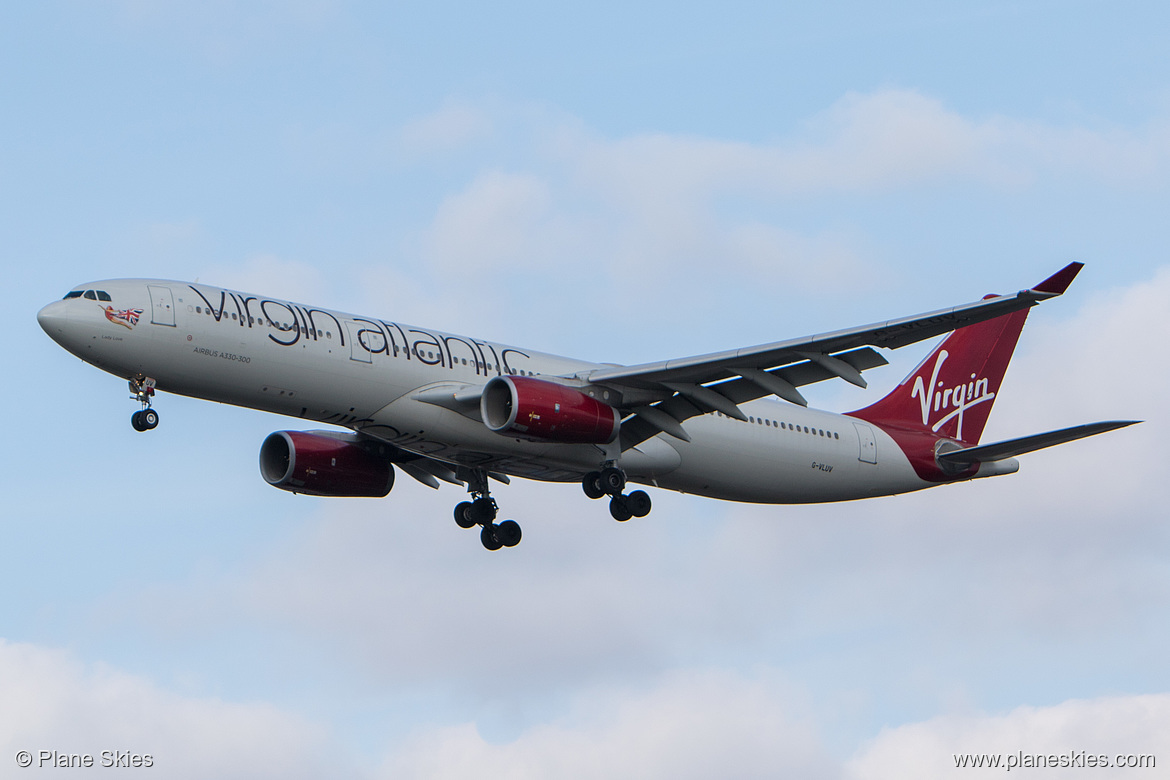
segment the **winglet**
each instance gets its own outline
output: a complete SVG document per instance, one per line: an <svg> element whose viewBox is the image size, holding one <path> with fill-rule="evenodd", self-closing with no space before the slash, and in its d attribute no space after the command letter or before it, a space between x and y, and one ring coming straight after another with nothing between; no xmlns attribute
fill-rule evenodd
<svg viewBox="0 0 1170 780"><path fill-rule="evenodd" d="M1073 262L1063 268L1034 287L1032 291L1054 296L1063 294L1083 267L1084 263Z"/></svg>

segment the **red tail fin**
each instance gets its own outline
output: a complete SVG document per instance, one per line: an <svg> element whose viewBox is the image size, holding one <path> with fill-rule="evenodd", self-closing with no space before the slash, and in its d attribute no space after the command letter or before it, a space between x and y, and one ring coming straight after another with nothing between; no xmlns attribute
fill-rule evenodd
<svg viewBox="0 0 1170 780"><path fill-rule="evenodd" d="M885 428L922 431L972 444L978 444L1028 313L1027 309L960 329L949 334L927 358L889 394L872 405L849 414Z"/></svg>

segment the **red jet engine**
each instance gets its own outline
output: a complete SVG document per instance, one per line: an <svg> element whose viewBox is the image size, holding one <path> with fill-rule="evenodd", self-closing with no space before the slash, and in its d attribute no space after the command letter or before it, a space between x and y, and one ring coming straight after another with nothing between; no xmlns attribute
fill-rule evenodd
<svg viewBox="0 0 1170 780"><path fill-rule="evenodd" d="M614 440L620 428L620 415L616 409L574 388L535 378L514 376L498 376L486 383L481 399L481 416L488 428L494 432L518 438L564 443L606 444Z"/></svg>
<svg viewBox="0 0 1170 780"><path fill-rule="evenodd" d="M290 492L329 497L383 497L390 492L394 481L394 470L388 454L381 445L363 440L355 435L322 431L312 432L280 431L268 435L260 450L260 469L263 477L271 485Z"/></svg>

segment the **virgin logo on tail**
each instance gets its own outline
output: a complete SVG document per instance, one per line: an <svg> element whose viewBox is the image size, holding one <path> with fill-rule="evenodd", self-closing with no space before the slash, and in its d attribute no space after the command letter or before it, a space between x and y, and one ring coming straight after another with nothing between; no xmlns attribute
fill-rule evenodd
<svg viewBox="0 0 1170 780"><path fill-rule="evenodd" d="M989 380L985 378L978 378L976 374L971 374L969 382L951 387L945 387L944 382L937 380L942 367L949 355L943 348L937 354L929 385L925 386L921 375L915 376L911 397L919 399L923 425L929 426L932 431L937 433L940 428L951 420L957 418L956 438L963 440L963 420L965 411L976 405L993 400L996 393L989 391ZM931 423L931 415L940 412L944 413L942 417Z"/></svg>

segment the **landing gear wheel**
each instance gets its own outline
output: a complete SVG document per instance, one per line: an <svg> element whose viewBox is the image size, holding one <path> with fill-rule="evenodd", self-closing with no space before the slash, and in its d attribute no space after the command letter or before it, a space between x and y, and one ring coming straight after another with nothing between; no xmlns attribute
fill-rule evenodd
<svg viewBox="0 0 1170 780"><path fill-rule="evenodd" d="M519 524L513 520L506 520L496 526L495 534L496 540L506 547L515 547L521 540L522 533Z"/></svg>
<svg viewBox="0 0 1170 780"><path fill-rule="evenodd" d="M628 501L626 497L619 494L612 497L609 506L610 512L614 519L620 522L624 522L630 519L633 515Z"/></svg>
<svg viewBox="0 0 1170 780"><path fill-rule="evenodd" d="M475 521L471 516L472 503L465 501L460 503L455 507L454 516L456 522L461 528L468 529L476 525Z"/></svg>
<svg viewBox="0 0 1170 780"><path fill-rule="evenodd" d="M589 499L599 499L607 493L602 482L602 477L601 472L594 471L586 474L582 481L582 488Z"/></svg>
<svg viewBox="0 0 1170 780"><path fill-rule="evenodd" d="M498 527L493 524L489 524L484 526L481 532L481 541L484 547L492 552L498 550L503 546L503 542L499 538L497 534Z"/></svg>
<svg viewBox="0 0 1170 780"><path fill-rule="evenodd" d="M135 431L141 432L147 430L142 421L142 412L140 411L132 414L131 419L131 424Z"/></svg>
<svg viewBox="0 0 1170 780"><path fill-rule="evenodd" d="M617 496L621 494L625 486L626 480L624 472L618 468L606 467L600 473L600 482L604 492L612 496Z"/></svg>
<svg viewBox="0 0 1170 780"><path fill-rule="evenodd" d="M625 497L625 501L629 510L634 517L644 517L650 512L652 504L650 496L645 491L637 490Z"/></svg>
<svg viewBox="0 0 1170 780"><path fill-rule="evenodd" d="M144 430L151 430L157 427L159 420L159 416L157 412L150 408L142 410L139 414L140 416L140 421L144 428Z"/></svg>

